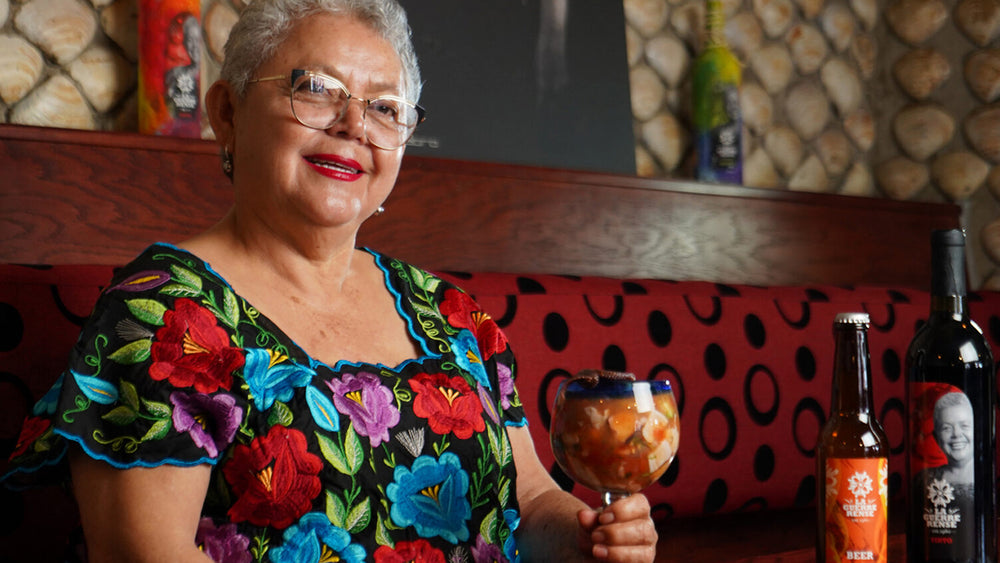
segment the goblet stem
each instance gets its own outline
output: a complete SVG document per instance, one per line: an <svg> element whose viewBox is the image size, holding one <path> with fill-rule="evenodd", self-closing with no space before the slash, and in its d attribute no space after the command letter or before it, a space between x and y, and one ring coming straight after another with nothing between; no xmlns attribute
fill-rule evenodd
<svg viewBox="0 0 1000 563"><path fill-rule="evenodd" d="M630 493L617 492L605 491L602 495L603 507L606 507L618 500L628 497Z"/></svg>

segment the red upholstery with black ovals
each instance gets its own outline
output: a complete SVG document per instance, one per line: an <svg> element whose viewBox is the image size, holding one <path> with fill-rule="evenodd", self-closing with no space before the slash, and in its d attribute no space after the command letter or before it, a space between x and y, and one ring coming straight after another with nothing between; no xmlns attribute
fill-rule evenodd
<svg viewBox="0 0 1000 563"><path fill-rule="evenodd" d="M875 404L892 446L890 496L901 496L903 441L903 365L907 344L930 306L927 292L890 288L761 287L647 280L625 280L537 275L443 273L443 277L468 290L505 331L518 356L518 385L541 460L563 486L595 505L598 496L567 480L553 461L546 434L551 400L560 380L586 367L631 371L641 378L669 379L676 392L682 416L681 448L673 465L647 492L658 518L804 506L812 502L815 487L813 449L819 428L828 411L833 350L832 321L838 312L865 311L871 315L870 345ZM114 269L109 266L33 267L0 265L0 455L13 450L22 417L60 373L81 323ZM12 561L61 561L70 543L61 540L77 532L75 509L65 491L0 492L0 541ZM1000 293L982 292L969 296L972 315L983 327L995 351L1000 340Z"/></svg>

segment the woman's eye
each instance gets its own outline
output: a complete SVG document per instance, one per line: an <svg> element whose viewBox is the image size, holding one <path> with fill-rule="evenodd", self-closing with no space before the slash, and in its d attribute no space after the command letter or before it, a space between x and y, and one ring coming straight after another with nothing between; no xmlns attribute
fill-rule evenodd
<svg viewBox="0 0 1000 563"><path fill-rule="evenodd" d="M392 119L395 119L399 112L398 104L390 100L385 100L375 99L370 106L370 111L373 111L379 115Z"/></svg>

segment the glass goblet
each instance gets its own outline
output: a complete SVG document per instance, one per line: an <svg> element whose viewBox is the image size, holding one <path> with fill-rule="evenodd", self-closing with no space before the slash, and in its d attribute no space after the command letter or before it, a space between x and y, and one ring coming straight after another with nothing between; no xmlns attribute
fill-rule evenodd
<svg viewBox="0 0 1000 563"><path fill-rule="evenodd" d="M679 414L669 381L636 381L633 374L601 370L583 370L576 377L562 381L555 396L550 427L550 440L555 459L566 474L579 483L601 494L604 506L641 490L655 481L665 472L674 458L679 444Z"/></svg>

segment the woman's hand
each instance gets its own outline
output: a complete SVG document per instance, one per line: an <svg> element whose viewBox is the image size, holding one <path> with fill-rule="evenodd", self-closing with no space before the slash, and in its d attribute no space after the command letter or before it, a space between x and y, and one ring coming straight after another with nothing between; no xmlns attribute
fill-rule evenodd
<svg viewBox="0 0 1000 563"><path fill-rule="evenodd" d="M597 560L619 562L652 562L655 557L658 536L650 514L650 504L643 494L634 494L617 501L600 511L589 509L580 510L577 515L581 529L580 540L580 547L583 552L591 553Z"/></svg>

